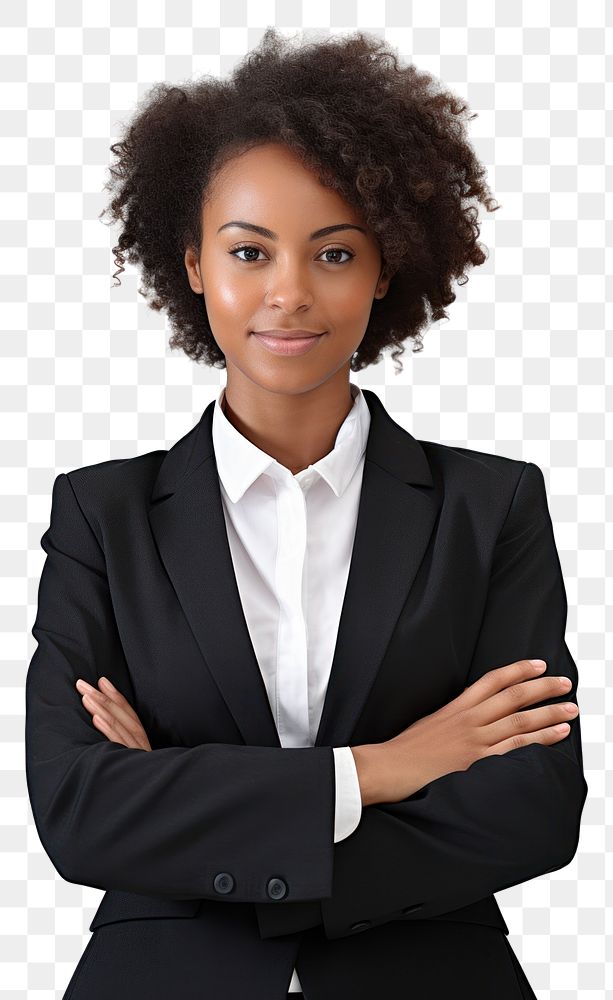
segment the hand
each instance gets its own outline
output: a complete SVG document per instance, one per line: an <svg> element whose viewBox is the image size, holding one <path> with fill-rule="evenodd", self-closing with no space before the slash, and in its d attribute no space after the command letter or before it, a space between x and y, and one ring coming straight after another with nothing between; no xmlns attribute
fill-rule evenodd
<svg viewBox="0 0 613 1000"><path fill-rule="evenodd" d="M548 745L558 742L568 736L569 728L559 732L557 726L576 717L580 709L572 703L572 712L567 711L563 702L521 712L524 706L568 693L571 685L568 679L555 676L538 677L538 672L529 660L522 660L489 671L439 710L418 720L391 740L373 746L382 750L380 775L385 787L378 787L378 801L397 802L409 796L429 782L454 771L467 769L475 761L487 756L504 754L509 751L533 743ZM567 680L567 686L563 687L560 680Z"/></svg>
<svg viewBox="0 0 613 1000"><path fill-rule="evenodd" d="M129 703L117 689L105 678L99 678L99 690L81 679L76 682L76 686L82 696L83 705L93 716L93 723L108 739L128 747L149 751L152 749L145 731L137 715Z"/></svg>

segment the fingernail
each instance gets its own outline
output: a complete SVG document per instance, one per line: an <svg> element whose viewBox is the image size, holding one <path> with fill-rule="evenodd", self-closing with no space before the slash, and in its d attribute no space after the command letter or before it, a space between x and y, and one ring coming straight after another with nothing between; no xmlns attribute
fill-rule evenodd
<svg viewBox="0 0 613 1000"><path fill-rule="evenodd" d="M99 678L99 682L104 686L109 688L114 689L112 684L111 683L106 677L103 676Z"/></svg>
<svg viewBox="0 0 613 1000"><path fill-rule="evenodd" d="M546 665L545 661L541 659L531 659L530 662L533 665L538 669L544 669Z"/></svg>

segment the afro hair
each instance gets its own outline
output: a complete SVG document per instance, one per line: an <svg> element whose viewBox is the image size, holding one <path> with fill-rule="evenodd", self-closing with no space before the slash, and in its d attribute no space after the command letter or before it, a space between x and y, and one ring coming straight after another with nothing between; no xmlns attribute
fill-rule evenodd
<svg viewBox="0 0 613 1000"><path fill-rule="evenodd" d="M385 272L392 276L386 296L373 302L366 332L350 364L354 372L380 361L382 350L394 346L393 360L403 353L402 342L411 338L415 351L422 349L422 331L434 321L449 317L444 309L456 299L451 283L466 284L466 268L482 264L487 256L479 242L478 201L491 213L498 208L485 181L485 170L466 138L467 104L428 73L400 63L396 52L382 38L361 31L295 43L268 26L258 46L246 54L226 81L209 75L177 85L161 82L150 88L111 150L118 157L105 187L112 197L101 214L122 225L118 242L113 249L117 279L126 260L138 267L144 285L139 290L153 310L166 310L172 333L169 344L196 361L224 369L225 357L213 337L203 296L191 290L183 257L188 246L200 257L202 207L215 172L232 157L260 144L279 141L292 149L316 176L358 210L378 240Z"/></svg>

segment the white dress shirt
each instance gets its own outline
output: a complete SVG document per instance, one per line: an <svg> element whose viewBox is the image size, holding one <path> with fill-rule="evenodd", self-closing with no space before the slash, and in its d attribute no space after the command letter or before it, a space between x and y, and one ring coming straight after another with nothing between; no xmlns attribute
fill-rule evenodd
<svg viewBox="0 0 613 1000"><path fill-rule="evenodd" d="M226 388L220 391L213 413L212 434L229 545L242 606L282 747L314 746L332 662L353 547L370 419L370 410L357 384L349 383L354 405L338 431L332 451L296 475L243 436L226 417L221 406ZM362 809L360 788L354 759L350 747L333 748L336 784L334 842L344 839L358 827ZM294 968L288 992L301 992L298 974Z"/></svg>

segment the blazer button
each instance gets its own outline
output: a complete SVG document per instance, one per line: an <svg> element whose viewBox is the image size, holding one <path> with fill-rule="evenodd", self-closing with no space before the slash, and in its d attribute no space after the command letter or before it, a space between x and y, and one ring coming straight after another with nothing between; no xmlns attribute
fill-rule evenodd
<svg viewBox="0 0 613 1000"><path fill-rule="evenodd" d="M369 920L358 922L350 926L350 931L359 931L368 928L372 922Z"/></svg>
<svg viewBox="0 0 613 1000"><path fill-rule="evenodd" d="M288 893L288 888L285 881L276 877L272 877L267 884L267 894L273 899L277 900L282 898Z"/></svg>
<svg viewBox="0 0 613 1000"><path fill-rule="evenodd" d="M231 892L235 885L235 881L232 875L223 871L217 875L214 880L214 888L218 893L225 894Z"/></svg>
<svg viewBox="0 0 613 1000"><path fill-rule="evenodd" d="M405 907L401 910L401 915L405 915L416 910L417 910L423 906L423 902L409 906Z"/></svg>

